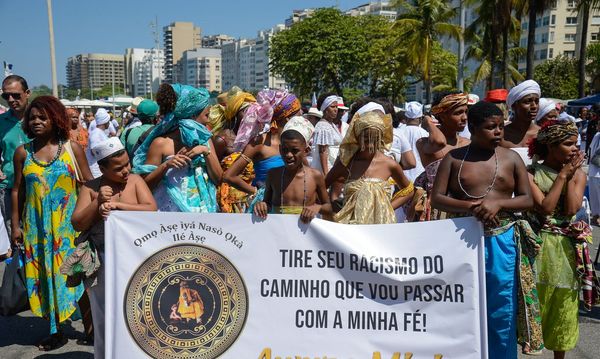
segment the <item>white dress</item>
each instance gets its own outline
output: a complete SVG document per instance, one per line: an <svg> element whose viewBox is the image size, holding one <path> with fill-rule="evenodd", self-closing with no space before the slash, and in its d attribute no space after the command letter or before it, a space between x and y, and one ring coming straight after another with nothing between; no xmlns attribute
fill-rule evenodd
<svg viewBox="0 0 600 359"><path fill-rule="evenodd" d="M318 145L328 145L328 168L331 169L338 156L339 150L339 146L349 126L346 122L341 122L341 132L336 125L326 120L322 119L316 125L312 140L312 160L311 167L323 171L320 161Z"/></svg>
<svg viewBox="0 0 600 359"><path fill-rule="evenodd" d="M422 164L418 150L416 148L416 142L421 138L430 136L428 132L419 126L407 125L402 128L402 131L407 139L413 151L416 160L416 164L415 168L409 170L405 170L404 173L409 181L414 182L417 177L426 170Z"/></svg>

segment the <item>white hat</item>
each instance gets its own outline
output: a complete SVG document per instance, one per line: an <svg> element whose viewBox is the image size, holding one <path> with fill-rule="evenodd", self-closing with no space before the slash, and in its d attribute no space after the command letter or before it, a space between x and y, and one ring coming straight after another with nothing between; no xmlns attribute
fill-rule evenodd
<svg viewBox="0 0 600 359"><path fill-rule="evenodd" d="M117 152L125 149L118 137L112 137L106 140L105 140L91 148L91 152L97 162L104 159Z"/></svg>
<svg viewBox="0 0 600 359"><path fill-rule="evenodd" d="M480 101L480 99L478 95L474 94L468 94L468 100L467 105L470 106L475 104Z"/></svg>
<svg viewBox="0 0 600 359"><path fill-rule="evenodd" d="M338 109L346 110L350 109L349 108L345 106L344 102L343 97L339 96L337 97Z"/></svg>
<svg viewBox="0 0 600 359"><path fill-rule="evenodd" d="M535 121L537 123L551 111L556 109L556 103L553 101L549 99L545 98L540 98L538 112L536 116Z"/></svg>
<svg viewBox="0 0 600 359"><path fill-rule="evenodd" d="M381 104L374 102L369 102L361 107L355 112L359 114L360 115L362 115L368 112L375 111L380 111L384 114L385 114L385 110Z"/></svg>
<svg viewBox="0 0 600 359"><path fill-rule="evenodd" d="M558 121L564 123L571 122L576 123L576 121L575 117L572 116L565 112L561 112L558 118Z"/></svg>
<svg viewBox="0 0 600 359"><path fill-rule="evenodd" d="M409 119L415 119L423 117L423 105L418 102L414 101L410 102L408 102L405 107L406 107L405 117Z"/></svg>
<svg viewBox="0 0 600 359"><path fill-rule="evenodd" d="M96 113L95 116L96 125L101 125L105 124L109 122L111 118L106 109L102 108L99 108Z"/></svg>
<svg viewBox="0 0 600 359"><path fill-rule="evenodd" d="M541 97L541 90L539 85L536 81L532 80L526 80L518 85L513 87L509 92L506 103L509 109L511 108L513 104L522 98L530 94L536 94Z"/></svg>
<svg viewBox="0 0 600 359"><path fill-rule="evenodd" d="M316 108L312 107L311 107L305 115L316 116L314 117L322 118L323 114L323 113Z"/></svg>
<svg viewBox="0 0 600 359"><path fill-rule="evenodd" d="M294 130L300 133L304 137L307 144L308 144L313 134L314 130L314 126L305 118L301 116L294 116L289 119L283 129L282 134L289 130Z"/></svg>

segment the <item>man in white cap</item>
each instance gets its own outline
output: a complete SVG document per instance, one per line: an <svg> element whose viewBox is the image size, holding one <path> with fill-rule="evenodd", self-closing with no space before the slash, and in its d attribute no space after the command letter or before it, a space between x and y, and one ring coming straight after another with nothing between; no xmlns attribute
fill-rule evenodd
<svg viewBox="0 0 600 359"><path fill-rule="evenodd" d="M99 165L102 175L81 187L77 203L71 219L74 228L78 231L87 233L99 254L101 264L94 282L86 288L90 298L94 328L94 357L99 358L104 358L105 309L104 256L104 220L109 216L110 212L115 210L130 211L156 211L157 207L151 192L142 177L130 173L131 167L127 153L118 138L114 137L89 147Z"/></svg>
<svg viewBox="0 0 600 359"><path fill-rule="evenodd" d="M410 145L413 150L416 162L416 166L412 169L406 170L404 172L409 181L413 182L424 170L419 153L416 149L416 144L419 139L424 137L428 137L429 133L421 127L421 122L423 118L423 106L418 102L414 101L406 104L406 109L405 113L406 121L406 126L403 127L402 130Z"/></svg>
<svg viewBox="0 0 600 359"><path fill-rule="evenodd" d="M110 116L107 111L103 108L99 108L96 113L93 121L94 127L90 126L89 135L88 149L86 151L86 155L90 169L94 178L100 177L101 173L95 158L92 154L91 149L101 143L108 139L106 132L110 125Z"/></svg>
<svg viewBox="0 0 600 359"><path fill-rule="evenodd" d="M143 125L141 121L138 117L137 109L138 107L144 99L143 97L137 97L133 99L132 103L127 109L127 110L132 117L126 122L128 123L124 123L125 126L123 131L125 131L130 128L134 128L135 127Z"/></svg>

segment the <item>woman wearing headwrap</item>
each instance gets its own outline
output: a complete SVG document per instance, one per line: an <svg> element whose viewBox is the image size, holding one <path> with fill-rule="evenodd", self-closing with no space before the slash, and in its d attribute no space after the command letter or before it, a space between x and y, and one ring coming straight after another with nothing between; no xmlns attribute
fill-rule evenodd
<svg viewBox="0 0 600 359"><path fill-rule="evenodd" d="M581 167L585 160L584 155L577 147L577 126L571 122L548 121L540 129L536 139L532 139L529 144L529 154L534 160L529 176L534 202L534 210L527 213L530 223L544 242L536 261L537 273L537 287L540 299L543 335L545 347L554 351L554 358L565 358L565 352L574 349L578 340L578 323L579 291L582 290L583 308L590 311L592 306L600 304L599 283L589 256L589 247L592 243L592 230L586 222L574 222L575 215L581 205L587 177ZM536 158L543 160L543 164L537 163Z"/></svg>
<svg viewBox="0 0 600 359"><path fill-rule="evenodd" d="M539 127L535 122L536 117L539 109L539 99L541 95L541 90L537 82L530 80L526 80L510 90L506 101L508 109L512 111L510 122L505 128L504 135L504 139L501 145L506 148L510 148L519 153L526 165L531 164L527 155L527 144L531 139L536 137Z"/></svg>
<svg viewBox="0 0 600 359"><path fill-rule="evenodd" d="M312 161L311 167L315 168L322 171L326 175L333 165L338 155L340 144L345 135L348 128L348 124L338 119L338 96L330 93L321 95L317 102L317 106L323 114L322 119L315 125L315 131L313 136Z"/></svg>
<svg viewBox="0 0 600 359"><path fill-rule="evenodd" d="M471 141L458 135L467 125L468 94L464 93L440 94L433 104L431 112L439 122L439 126L434 123L431 117L424 116L424 127L429 133L429 137L422 137L415 144L425 171L419 175L415 181L415 186L419 188L420 198L414 198L407 210L410 215L408 221L444 219L445 214L435 209L431 209L430 202L431 191L438 168L443 158L450 150L468 145ZM419 208L415 208L418 204Z"/></svg>
<svg viewBox="0 0 600 359"><path fill-rule="evenodd" d="M540 98L539 103L539 107L538 112L535 119L535 123L539 126L543 126L544 123L548 121L557 120L558 116L558 111L556 107L556 103L549 99L544 98Z"/></svg>
<svg viewBox="0 0 600 359"><path fill-rule="evenodd" d="M185 212L197 212L204 213L217 211L216 196L216 185L219 184L222 172L211 141L212 133L202 124L208 115L210 94L203 88L198 89L187 85L175 84L171 85L177 96L176 108L170 113L155 127L137 150L133 162L135 172L144 175L146 182L153 192L160 211Z"/></svg>
<svg viewBox="0 0 600 359"><path fill-rule="evenodd" d="M384 151L391 149L393 135L392 130L392 120L390 115L384 115L379 109L362 114L356 114L353 118L347 133L340 146L339 156L331 170L326 177L326 186L330 187L333 183L341 181L345 183L344 190L344 204L342 208L334 217L335 222L350 224L389 224L396 223L394 209L408 201L413 191L412 183L407 180L400 165L393 159L385 155ZM389 181L390 177L402 188L392 197L391 185Z"/></svg>
<svg viewBox="0 0 600 359"><path fill-rule="evenodd" d="M239 87L234 86L225 94L219 95L219 103L211 108L208 116L209 120L209 126L213 134L219 133L224 128L232 129L236 133L242 119L247 109L251 104L256 102L256 100L252 94L242 91Z"/></svg>
<svg viewBox="0 0 600 359"><path fill-rule="evenodd" d="M256 102L247 107L243 118L239 126L234 144L234 150L242 152L229 169L223 174L223 180L232 186L251 195L257 194L260 198L259 190L263 188L265 183L267 174L270 169L283 166L284 162L279 152L280 133L288 118L293 116L300 111L300 103L296 96L286 91L278 90L263 90L258 93ZM255 175L251 185L241 175L249 163L253 163Z"/></svg>

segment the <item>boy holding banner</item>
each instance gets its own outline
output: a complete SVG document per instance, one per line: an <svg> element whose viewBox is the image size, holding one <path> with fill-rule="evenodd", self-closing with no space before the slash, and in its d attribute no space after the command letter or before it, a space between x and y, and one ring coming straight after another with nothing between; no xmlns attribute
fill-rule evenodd
<svg viewBox="0 0 600 359"><path fill-rule="evenodd" d="M95 281L89 286L88 291L90 298L94 328L94 350L96 358L104 358L104 297L105 293L104 282L104 267L102 263L104 259L104 220L112 210L139 211L157 211L157 206L151 192L142 177L130 173L131 167L128 154L120 141L117 137L112 137L91 148L91 152L97 161L102 176L86 183L81 189L71 220L75 229L82 232L79 239L86 238L92 242L98 253L101 265L96 275Z"/></svg>
<svg viewBox="0 0 600 359"><path fill-rule="evenodd" d="M432 206L451 213L455 216L476 216L485 225L485 239L488 345L489 358L517 358L517 341L523 344L523 351L530 353L543 349L541 320L533 267L533 259L539 251L539 240L526 221L515 218L515 213L531 208L533 204L526 168L519 155L512 151L499 146L503 138L504 120L501 110L492 103L479 102L468 110L468 125L472 136L470 145L452 150L444 157L436 177L432 193Z"/></svg>
<svg viewBox="0 0 600 359"><path fill-rule="evenodd" d="M283 214L299 214L302 221L307 224L318 214L324 214L330 211L329 200L323 174L305 164L305 158L311 149L308 145L314 131L313 125L306 119L300 116L295 116L290 119L285 126L281 135L280 153L286 165L271 170L267 176L264 201L257 203L254 208L254 214L262 218L267 218L267 212Z"/></svg>

